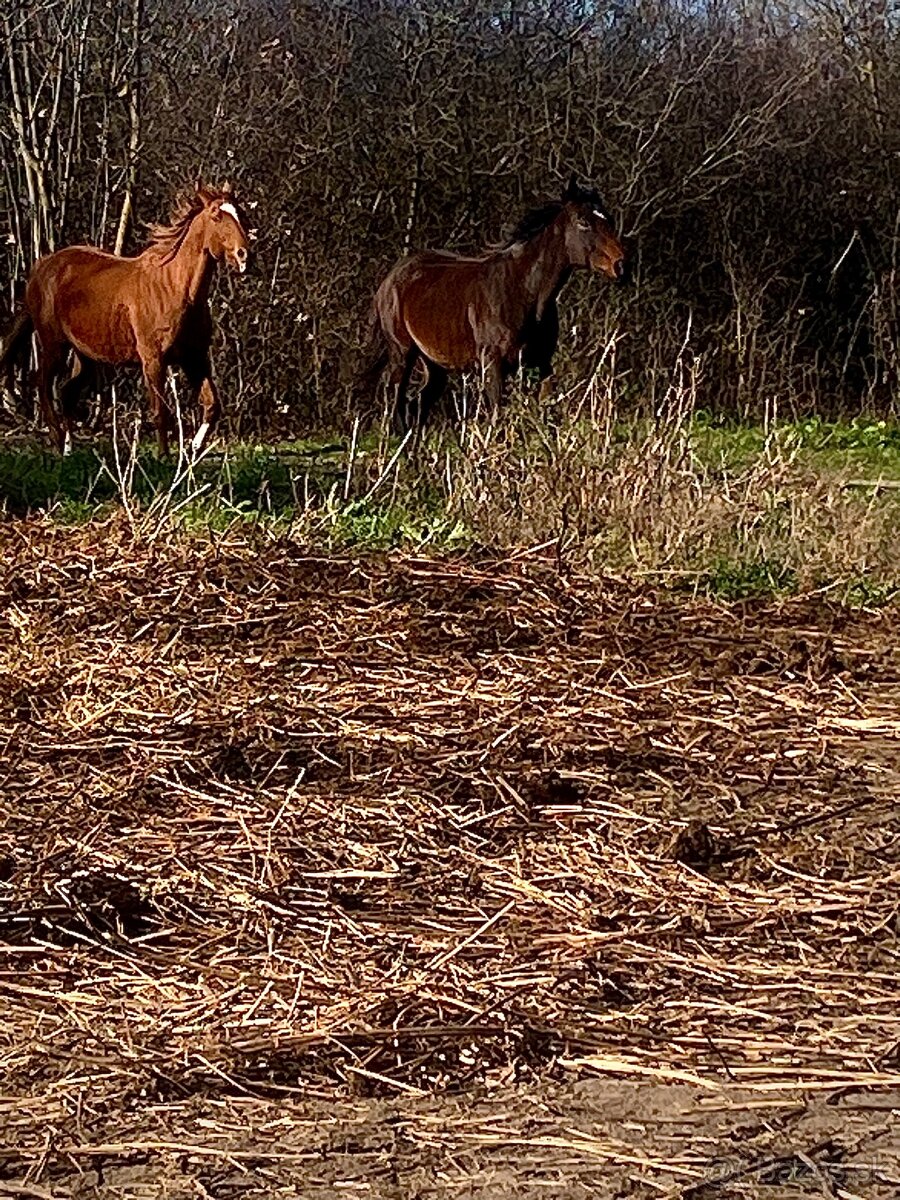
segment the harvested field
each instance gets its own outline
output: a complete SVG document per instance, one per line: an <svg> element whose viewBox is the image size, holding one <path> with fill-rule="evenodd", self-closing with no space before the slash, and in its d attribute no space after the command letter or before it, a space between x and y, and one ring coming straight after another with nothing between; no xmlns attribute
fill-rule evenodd
<svg viewBox="0 0 900 1200"><path fill-rule="evenodd" d="M0 893L3 904L0 1193L16 1195L473 1195L893 1196L900 1185L900 668L894 612L849 612L821 596L727 607L568 573L547 550L504 558L320 557L285 538L226 536L137 543L119 518L77 529L12 520L0 526Z"/></svg>

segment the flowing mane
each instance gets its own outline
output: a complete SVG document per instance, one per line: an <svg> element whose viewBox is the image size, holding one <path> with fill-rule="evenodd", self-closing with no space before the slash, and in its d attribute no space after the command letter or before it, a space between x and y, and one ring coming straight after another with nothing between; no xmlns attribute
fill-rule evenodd
<svg viewBox="0 0 900 1200"><path fill-rule="evenodd" d="M563 201L552 201L532 209L519 220L508 235L501 243L501 249L507 249L517 244L525 244L547 228L560 213L563 207Z"/></svg>
<svg viewBox="0 0 900 1200"><path fill-rule="evenodd" d="M545 203L530 210L520 219L509 234L499 245L499 249L508 249L517 244L524 244L545 230L556 218L567 203L586 204L605 213L605 206L598 192L592 188L585 188L571 182L562 199Z"/></svg>
<svg viewBox="0 0 900 1200"><path fill-rule="evenodd" d="M151 226L151 236L146 250L163 264L171 260L178 252L194 220L203 210L206 205L216 199L228 199L228 194L205 187L201 187L191 194L182 196L176 204L168 224L159 223Z"/></svg>

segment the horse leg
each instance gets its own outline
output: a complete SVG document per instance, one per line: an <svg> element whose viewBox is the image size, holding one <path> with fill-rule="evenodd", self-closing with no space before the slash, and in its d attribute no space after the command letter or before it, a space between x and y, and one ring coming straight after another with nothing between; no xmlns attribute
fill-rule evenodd
<svg viewBox="0 0 900 1200"><path fill-rule="evenodd" d="M443 394L448 378L448 371L433 361L426 359L427 382L420 395L418 401L420 430L426 424L434 407Z"/></svg>
<svg viewBox="0 0 900 1200"><path fill-rule="evenodd" d="M498 351L493 350L482 353L482 371L484 391L494 416L499 412L502 397L503 371L502 355Z"/></svg>
<svg viewBox="0 0 900 1200"><path fill-rule="evenodd" d="M191 364L186 367L186 373L191 386L197 393L202 413L202 422L197 429L191 444L192 452L197 455L203 448L210 434L217 424L221 415L221 404L218 392L212 378L209 360L205 360L196 364Z"/></svg>
<svg viewBox="0 0 900 1200"><path fill-rule="evenodd" d="M202 450L210 434L216 426L221 416L221 404L217 389L210 376L207 376L202 383L200 391L200 402L203 415L203 421L195 434L192 444L192 449L195 454Z"/></svg>
<svg viewBox="0 0 900 1200"><path fill-rule="evenodd" d="M539 376L538 399L539 403L545 403L551 398L555 390L556 381L551 362L544 362L538 368Z"/></svg>
<svg viewBox="0 0 900 1200"><path fill-rule="evenodd" d="M78 416L79 398L83 387L87 381L88 371L88 362L76 351L74 357L75 361L69 378L62 387L60 394L60 406L62 415L64 435L63 454L67 455L71 453L73 438L73 429L74 423Z"/></svg>
<svg viewBox="0 0 900 1200"><path fill-rule="evenodd" d="M149 394L151 415L156 425L159 455L166 458L169 453L169 434L174 424L171 411L165 398L164 390L165 380L165 368L160 358L156 355L142 359L144 379Z"/></svg>
<svg viewBox="0 0 900 1200"><path fill-rule="evenodd" d="M53 384L61 362L63 347L58 345L44 346L39 339L38 358L38 389L40 408L51 437L60 453L64 451L64 439L62 430L53 401Z"/></svg>
<svg viewBox="0 0 900 1200"><path fill-rule="evenodd" d="M538 400L542 403L550 398L554 389L553 358L557 348L559 337L559 316L556 301L552 300L545 308L539 320L531 344L531 357L538 370L539 379Z"/></svg>
<svg viewBox="0 0 900 1200"><path fill-rule="evenodd" d="M394 413L394 422L397 432L405 436L412 427L414 416L412 410L413 406L408 402L408 388L420 352L415 345L406 351L405 359L401 361L396 360L392 362L390 377L390 387L395 390Z"/></svg>

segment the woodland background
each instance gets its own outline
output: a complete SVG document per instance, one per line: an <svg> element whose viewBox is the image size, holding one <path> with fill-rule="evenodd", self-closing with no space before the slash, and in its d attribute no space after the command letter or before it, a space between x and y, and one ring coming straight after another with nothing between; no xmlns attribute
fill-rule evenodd
<svg viewBox="0 0 900 1200"><path fill-rule="evenodd" d="M897 390L897 271L900 248L900 5L879 0L550 0L336 0L16 0L2 0L3 65L0 69L0 318L8 318L36 255L79 239L132 252L146 240L148 223L166 217L178 190L196 178L234 182L258 229L254 271L241 281L223 276L216 293L217 363L233 435L274 435L343 426L358 401L349 385L364 359L363 336L369 299L380 277L404 250L428 245L476 248L498 237L528 206L558 191L571 169L598 186L637 250L633 283L626 290L576 277L564 297L564 378L584 378L603 362L621 406L654 411L678 361L690 360L698 402L710 411L753 419L765 412L893 412Z"/></svg>

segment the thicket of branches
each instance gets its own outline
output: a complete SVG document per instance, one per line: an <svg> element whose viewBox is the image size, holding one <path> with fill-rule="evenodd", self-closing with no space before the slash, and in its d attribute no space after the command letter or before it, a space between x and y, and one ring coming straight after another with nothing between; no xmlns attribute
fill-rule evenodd
<svg viewBox="0 0 900 1200"><path fill-rule="evenodd" d="M348 382L360 365L367 303L381 275L405 249L427 245L475 247L497 237L525 208L557 190L571 169L600 186L637 249L635 279L627 291L579 277L564 295L564 347L571 379L588 376L606 351L604 370L615 370L621 405L659 404L686 338L703 404L720 411L757 412L767 405L828 408L891 407L897 384L895 280L898 252L898 156L900 152L900 5L878 0L288 0L2 0L6 63L0 71L0 280L8 313L36 254L78 239L136 250L150 221L165 216L177 189L197 177L232 180L250 203L258 233L256 270L217 289L218 365L234 433L275 432L343 422L354 402Z"/></svg>

